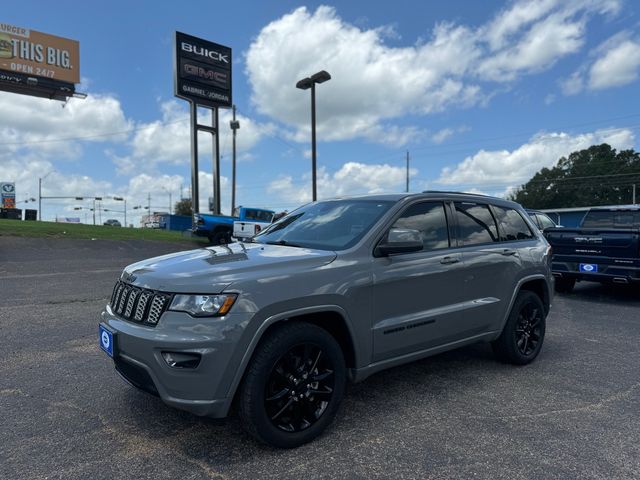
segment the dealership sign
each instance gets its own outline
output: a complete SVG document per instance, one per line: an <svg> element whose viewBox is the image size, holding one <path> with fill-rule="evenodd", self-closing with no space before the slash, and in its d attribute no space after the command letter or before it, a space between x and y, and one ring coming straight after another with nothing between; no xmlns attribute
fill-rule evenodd
<svg viewBox="0 0 640 480"><path fill-rule="evenodd" d="M176 31L175 37L174 92L177 97L185 99L201 105L212 107L232 107L232 52L230 48Z"/></svg>
<svg viewBox="0 0 640 480"><path fill-rule="evenodd" d="M0 184L0 207L5 208L15 208L16 203L15 190L15 183L4 182Z"/></svg>
<svg viewBox="0 0 640 480"><path fill-rule="evenodd" d="M51 98L65 98L74 94L76 83L80 82L79 55L79 42L47 34L10 24L0 23L0 89L20 93Z"/></svg>

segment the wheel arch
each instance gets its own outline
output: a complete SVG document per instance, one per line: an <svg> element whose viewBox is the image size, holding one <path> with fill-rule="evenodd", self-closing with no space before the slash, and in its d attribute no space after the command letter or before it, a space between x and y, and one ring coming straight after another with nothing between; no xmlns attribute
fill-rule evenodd
<svg viewBox="0 0 640 480"><path fill-rule="evenodd" d="M545 308L545 315L549 313L551 302L551 292L549 289L549 284L547 278L542 274L535 274L520 279L517 284L504 315L499 330L498 330L495 338L497 338L503 330L518 294L523 290L531 291L537 294L541 299Z"/></svg>
<svg viewBox="0 0 640 480"><path fill-rule="evenodd" d="M527 290L537 294L541 299L545 309L545 314L549 314L550 304L550 295L548 285L545 279L541 278L535 278L537 279L532 279L525 282L521 285L518 291Z"/></svg>
<svg viewBox="0 0 640 480"><path fill-rule="evenodd" d="M344 309L337 305L321 305L317 306L298 309L271 316L264 320L253 336L242 358L229 390L225 407L225 413L230 408L237 393L241 382L253 357L256 350L262 341L269 332L286 322L293 321L306 321L324 329L335 338L343 352L348 372L356 368L362 355L354 338L354 330L348 315Z"/></svg>

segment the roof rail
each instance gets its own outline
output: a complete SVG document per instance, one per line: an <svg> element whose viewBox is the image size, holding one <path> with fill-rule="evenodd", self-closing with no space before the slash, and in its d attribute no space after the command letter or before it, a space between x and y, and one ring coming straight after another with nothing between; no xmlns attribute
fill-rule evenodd
<svg viewBox="0 0 640 480"><path fill-rule="evenodd" d="M489 195L477 193L472 193L456 191L433 190L432 190L426 190L421 193L425 193L454 194L468 195L484 197L490 196Z"/></svg>

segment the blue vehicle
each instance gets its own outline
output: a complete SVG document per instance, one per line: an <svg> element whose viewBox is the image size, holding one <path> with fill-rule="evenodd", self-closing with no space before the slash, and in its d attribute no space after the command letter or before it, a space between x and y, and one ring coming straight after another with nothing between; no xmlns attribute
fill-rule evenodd
<svg viewBox="0 0 640 480"><path fill-rule="evenodd" d="M231 243L234 225L234 221L242 221L271 222L275 214L274 211L265 209L244 207L237 207L234 212L234 216L217 215L200 213L194 215L195 226L194 231L195 235L207 237L213 245L217 245Z"/></svg>

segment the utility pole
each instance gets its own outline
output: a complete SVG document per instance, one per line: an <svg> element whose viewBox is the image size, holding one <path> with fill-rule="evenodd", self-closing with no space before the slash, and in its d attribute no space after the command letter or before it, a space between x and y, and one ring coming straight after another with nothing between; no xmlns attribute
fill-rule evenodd
<svg viewBox="0 0 640 480"><path fill-rule="evenodd" d="M38 209L39 221L42 221L42 216L41 197L41 192L42 178L39 178L39 195L38 200L39 204Z"/></svg>
<svg viewBox="0 0 640 480"><path fill-rule="evenodd" d="M232 107L233 117L230 126L232 130L232 147L233 151L232 156L232 187L231 210L231 215L234 215L236 199L236 137L237 131L240 127L240 123L236 119L236 107L234 104Z"/></svg>
<svg viewBox="0 0 640 480"><path fill-rule="evenodd" d="M169 190L169 213L171 216L172 212L172 194Z"/></svg>
<svg viewBox="0 0 640 480"><path fill-rule="evenodd" d="M406 191L408 194L409 190L409 164L410 160L409 156L409 152L407 149L406 154Z"/></svg>
<svg viewBox="0 0 640 480"><path fill-rule="evenodd" d="M148 196L148 206L147 211L148 209L148 215L151 215L151 205L150 207L151 200L151 196L149 191Z"/></svg>
<svg viewBox="0 0 640 480"><path fill-rule="evenodd" d="M93 210L93 224L95 227L96 223L96 199L94 196L93 203L93 207L92 212Z"/></svg>
<svg viewBox="0 0 640 480"><path fill-rule="evenodd" d="M221 215L221 197L220 174L220 155L219 132L220 132L219 125L219 115L218 108L212 108L212 129L214 137L213 140L213 147L215 151L213 162L213 186L214 208L213 215Z"/></svg>
<svg viewBox="0 0 640 480"><path fill-rule="evenodd" d="M126 197L124 200L124 223L125 229L127 226L127 206Z"/></svg>
<svg viewBox="0 0 640 480"><path fill-rule="evenodd" d="M636 203L636 184L633 184L632 187L632 204L635 205Z"/></svg>

